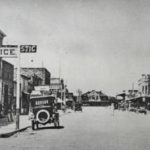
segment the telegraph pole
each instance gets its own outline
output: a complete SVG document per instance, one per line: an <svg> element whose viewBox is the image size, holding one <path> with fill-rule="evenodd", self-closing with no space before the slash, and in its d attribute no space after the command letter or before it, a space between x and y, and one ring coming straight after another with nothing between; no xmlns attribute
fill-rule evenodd
<svg viewBox="0 0 150 150"><path fill-rule="evenodd" d="M18 62L17 66L18 64L17 69L17 88L16 103L16 130L20 129L19 128L20 120L20 49L18 49Z"/></svg>

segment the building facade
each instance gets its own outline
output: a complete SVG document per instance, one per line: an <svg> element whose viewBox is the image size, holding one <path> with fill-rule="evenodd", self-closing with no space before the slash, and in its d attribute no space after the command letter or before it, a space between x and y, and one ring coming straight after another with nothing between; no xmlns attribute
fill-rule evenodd
<svg viewBox="0 0 150 150"><path fill-rule="evenodd" d="M90 106L99 105L110 105L110 103L109 96L108 96L101 91L91 90L93 91L89 91L85 93L84 92L81 96L83 105L84 104L85 105L92 105Z"/></svg>
<svg viewBox="0 0 150 150"><path fill-rule="evenodd" d="M51 79L50 83L51 81L50 88L52 90L59 91L63 89L64 89L64 83L63 79L59 78L51 78Z"/></svg>
<svg viewBox="0 0 150 150"><path fill-rule="evenodd" d="M138 80L138 90L140 95L142 96L146 96L150 95L150 74L142 74L141 78Z"/></svg>
<svg viewBox="0 0 150 150"><path fill-rule="evenodd" d="M1 60L1 69L0 73L1 71L0 82L0 103L2 108L2 112L3 114L7 114L9 109L13 109L10 107L12 107L13 97L13 90L14 86L13 81L13 76L14 66L11 64L3 60Z"/></svg>
<svg viewBox="0 0 150 150"><path fill-rule="evenodd" d="M0 30L0 47L2 45L4 37L6 36L4 32Z"/></svg>
<svg viewBox="0 0 150 150"><path fill-rule="evenodd" d="M29 108L29 100L31 92L34 90L34 86L37 86L42 84L42 79L36 75L35 74L30 76L28 75L29 76L22 74L20 76L20 112L23 114L28 114ZM17 90L16 92L17 86L16 80L17 74L16 76L17 72L17 69L15 69L14 72L14 103L16 100L16 96Z"/></svg>
<svg viewBox="0 0 150 150"><path fill-rule="evenodd" d="M50 85L51 73L45 68L21 68L21 74L27 76L35 76L35 75L42 79L41 85Z"/></svg>
<svg viewBox="0 0 150 150"><path fill-rule="evenodd" d="M0 112L1 116L2 114L6 115L11 108L12 107L13 95L13 76L14 66L11 64L5 61L0 58ZM3 45L3 40L6 35L0 30L0 46Z"/></svg>

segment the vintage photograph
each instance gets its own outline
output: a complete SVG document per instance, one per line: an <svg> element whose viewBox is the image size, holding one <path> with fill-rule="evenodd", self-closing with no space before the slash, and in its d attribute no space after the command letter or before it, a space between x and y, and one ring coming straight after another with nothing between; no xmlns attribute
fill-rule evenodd
<svg viewBox="0 0 150 150"><path fill-rule="evenodd" d="M150 0L0 0L0 106L0 149L4 150L150 150L150 47Z"/></svg>

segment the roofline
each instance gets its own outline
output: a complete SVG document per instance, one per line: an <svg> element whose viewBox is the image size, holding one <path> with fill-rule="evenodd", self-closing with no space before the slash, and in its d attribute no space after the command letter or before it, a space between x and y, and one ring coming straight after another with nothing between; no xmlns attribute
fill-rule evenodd
<svg viewBox="0 0 150 150"><path fill-rule="evenodd" d="M47 68L43 67L28 67L30 68L26 67L21 67L21 69L43 69L51 74L51 73Z"/></svg>
<svg viewBox="0 0 150 150"><path fill-rule="evenodd" d="M6 37L6 35L0 28L0 34L4 37Z"/></svg>

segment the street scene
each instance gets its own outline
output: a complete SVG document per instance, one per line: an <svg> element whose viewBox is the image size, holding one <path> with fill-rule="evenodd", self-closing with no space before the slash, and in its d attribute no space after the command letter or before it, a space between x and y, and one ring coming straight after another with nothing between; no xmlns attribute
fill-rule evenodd
<svg viewBox="0 0 150 150"><path fill-rule="evenodd" d="M3 150L51 150L77 150L149 150L150 144L150 133L148 132L150 128L150 57L150 36L150 30L149 26L150 22L150 2L146 0L132 0L128 1L120 0L47 0L25 0L6 0L0 2L0 12L1 16L0 27L0 148Z"/></svg>

